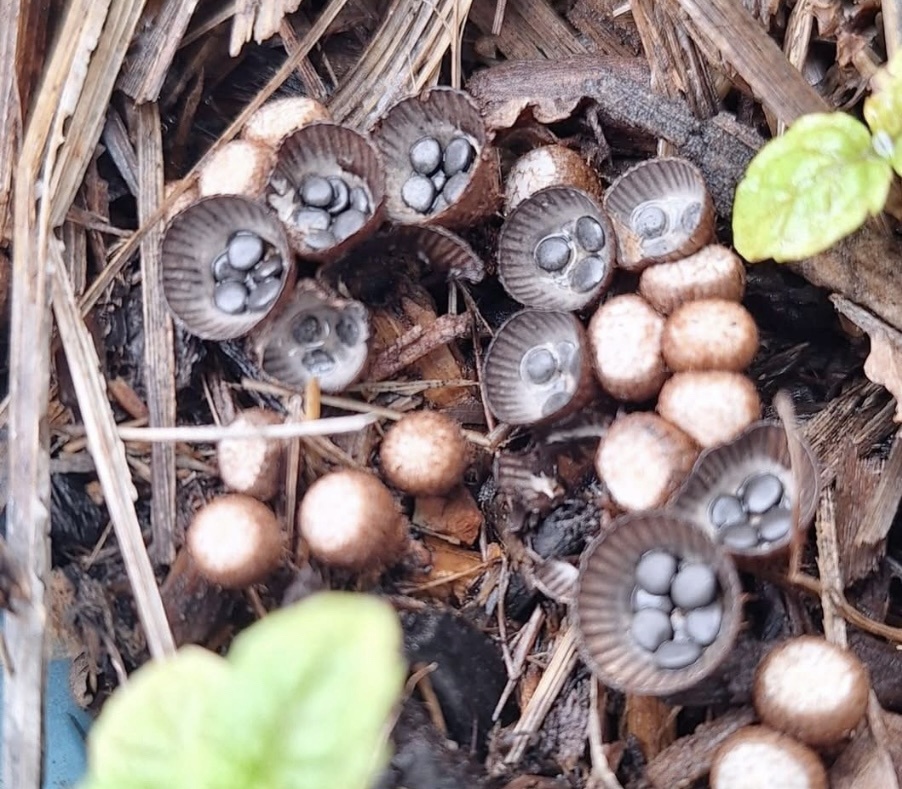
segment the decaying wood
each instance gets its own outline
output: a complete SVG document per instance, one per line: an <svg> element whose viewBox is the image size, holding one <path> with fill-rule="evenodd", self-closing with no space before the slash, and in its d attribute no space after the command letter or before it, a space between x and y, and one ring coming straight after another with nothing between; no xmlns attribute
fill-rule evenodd
<svg viewBox="0 0 902 789"><path fill-rule="evenodd" d="M252 39L258 43L262 43L278 32L284 17L298 9L302 0L236 0L234 7L234 16L230 41L229 53L233 58L239 54L244 44Z"/></svg>
<svg viewBox="0 0 902 789"><path fill-rule="evenodd" d="M154 6L152 18L145 17L142 31L136 38L128 61L119 80L118 87L138 104L157 100L177 49L199 0L164 0L159 7Z"/></svg>
<svg viewBox="0 0 902 789"><path fill-rule="evenodd" d="M144 336L144 379L150 425L154 427L176 426L175 356L173 323L163 295L161 253L161 229L156 225L141 242L142 301ZM173 561L179 538L176 532L176 455L174 445L154 444L151 449L151 465L153 478L151 507L152 557L157 563L168 564ZM146 221L163 201L164 193L162 138L159 111L155 102L135 107L139 191L137 196L139 221Z"/></svg>
<svg viewBox="0 0 902 789"><path fill-rule="evenodd" d="M467 85L480 103L491 125L501 129L513 125L525 110L530 109L538 121L547 122L568 117L586 98L595 102L600 119L604 122L639 130L673 144L680 155L685 156L702 170L718 211L724 216L730 215L735 187L751 159L764 142L755 132L737 123L731 115L721 113L706 121L695 117L685 102L656 94L650 87L647 69L639 59L587 56L549 61L518 61L496 66L476 74Z"/></svg>
<svg viewBox="0 0 902 789"><path fill-rule="evenodd" d="M432 81L454 39L461 34L454 27L454 20L465 21L470 10L472 0L438 0L426 3L415 0L395 0L385 13L384 22L374 34L364 54L342 81L329 106L336 121L367 129L380 114L405 95L417 93Z"/></svg>
<svg viewBox="0 0 902 789"><path fill-rule="evenodd" d="M624 716L625 729L636 737L647 760L651 760L676 739L676 718L679 708L674 708L656 697L627 695Z"/></svg>
<svg viewBox="0 0 902 789"><path fill-rule="evenodd" d="M694 40L703 49L710 63L727 62L752 89L756 97L781 122L788 125L803 114L826 111L831 109L783 55L778 45L744 6L734 0L668 0L678 4L691 22L689 29L695 31Z"/></svg>
<svg viewBox="0 0 902 789"><path fill-rule="evenodd" d="M844 587L864 578L878 568L885 555L885 545L883 541L863 543L859 541L859 527L863 502L872 502L886 462L878 458L861 458L850 444L836 473L835 484L837 538L839 544L841 569ZM868 504L868 509L873 508L874 504Z"/></svg>
<svg viewBox="0 0 902 789"><path fill-rule="evenodd" d="M471 8L470 20L484 35L493 35L493 44L509 59L555 58L568 55L583 54L587 51L574 32L558 15L547 0L521 0L508 6L505 11L504 24L497 33L493 33L496 15L496 0L476 0Z"/></svg>

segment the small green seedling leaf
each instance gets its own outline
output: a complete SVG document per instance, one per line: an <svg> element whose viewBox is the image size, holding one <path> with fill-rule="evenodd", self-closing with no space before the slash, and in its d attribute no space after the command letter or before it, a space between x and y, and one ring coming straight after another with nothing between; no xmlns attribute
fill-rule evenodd
<svg viewBox="0 0 902 789"><path fill-rule="evenodd" d="M868 216L880 212L884 206L892 178L891 164L874 150L868 129L849 115L837 112L804 115L782 136L769 141L755 157L737 188L733 208L734 247L750 262L771 258L780 262L803 259L826 249L862 225Z"/></svg>
<svg viewBox="0 0 902 789"><path fill-rule="evenodd" d="M405 676L399 620L390 606L377 598L360 594L326 592L269 615L237 636L227 660L198 647L184 647L172 658L144 665L109 699L89 736L89 774L79 789L320 789L324 787L366 789L387 758L388 717L401 692Z"/></svg>
<svg viewBox="0 0 902 789"><path fill-rule="evenodd" d="M896 142L902 135L902 53L897 53L889 62L875 73L871 80L872 94L865 99L863 113L872 133L877 136L881 132Z"/></svg>

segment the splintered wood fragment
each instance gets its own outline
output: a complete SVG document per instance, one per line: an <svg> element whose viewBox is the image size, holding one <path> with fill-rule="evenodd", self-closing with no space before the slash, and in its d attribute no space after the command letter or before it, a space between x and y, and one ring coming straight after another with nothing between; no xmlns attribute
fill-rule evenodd
<svg viewBox="0 0 902 789"><path fill-rule="evenodd" d="M296 69L298 75L304 86L307 96L322 102L327 99L328 91L324 82L308 57L304 57L300 61ZM290 54L298 48L300 42L300 38L294 27L291 19L286 17L280 24L280 37L286 50Z"/></svg>
<svg viewBox="0 0 902 789"><path fill-rule="evenodd" d="M825 637L833 643L845 648L848 644L845 622L838 610L838 602L845 599L838 552L834 494L832 487L822 491L815 520L818 555L817 561L821 583L821 602Z"/></svg>
<svg viewBox="0 0 902 789"><path fill-rule="evenodd" d="M595 789L623 789L614 772L616 764L612 765L609 755L611 749L604 746L603 739L603 722L606 716L605 695L601 683L593 677L590 681L590 700L588 734L589 750L592 766L592 776L590 780L594 782L586 785Z"/></svg>
<svg viewBox="0 0 902 789"><path fill-rule="evenodd" d="M418 93L432 81L457 32L453 24L455 19L464 20L469 16L472 0L438 0L426 3L416 0L394 0L386 11L382 24L374 33L363 55L345 76L332 98L329 108L336 121L361 128L368 128L378 116L403 96Z"/></svg>
<svg viewBox="0 0 902 789"><path fill-rule="evenodd" d="M14 152L15 140L20 137L22 128L21 105L17 95L17 48L19 29L17 24L4 24L0 33L0 240L6 239L7 227L10 209L10 200L12 196L11 181L16 159ZM0 0L0 13L4 20L19 20L21 0ZM26 6L38 4L26 0Z"/></svg>
<svg viewBox="0 0 902 789"><path fill-rule="evenodd" d="M861 516L855 540L856 546L874 546L887 538L902 499L902 429L896 434L889 454L872 497L863 500Z"/></svg>
<svg viewBox="0 0 902 789"><path fill-rule="evenodd" d="M730 710L709 723L701 724L692 734L679 739L659 753L649 764L647 770L648 777L655 789L673 789L690 786L709 772L714 753L726 739L741 728L753 723L756 719L755 711L749 706Z"/></svg>
<svg viewBox="0 0 902 789"><path fill-rule="evenodd" d="M837 470L835 483L836 525L844 587L867 576L876 570L886 554L886 545L884 539L873 543L859 543L859 534L862 515L862 502L872 502L886 462L878 458L860 458L850 442L845 441L846 450L842 455L843 460Z"/></svg>
<svg viewBox="0 0 902 789"><path fill-rule="evenodd" d="M277 33L284 17L296 11L300 5L301 0L236 0L234 7L234 16L229 49L230 57L237 57L244 45L252 39L259 44L267 40Z"/></svg>
<svg viewBox="0 0 902 789"><path fill-rule="evenodd" d="M19 563L10 553L4 539L0 535L0 608L5 609L15 613L18 605L29 602L30 594L26 575Z"/></svg>
<svg viewBox="0 0 902 789"><path fill-rule="evenodd" d="M128 577L139 617L145 633L151 656L157 660L175 652L175 645L143 539L134 504L137 495L132 482L123 442L116 433L116 425L106 394L96 349L81 317L58 248L54 245L50 250L53 272L53 307L85 426L89 449L92 454Z"/></svg>
<svg viewBox="0 0 902 789"><path fill-rule="evenodd" d="M882 0L881 9L883 20L884 36L886 43L888 61L902 48L902 0Z"/></svg>
<svg viewBox="0 0 902 789"><path fill-rule="evenodd" d="M830 107L804 78L786 59L777 44L743 4L732 0L672 0L680 6L690 19L697 34L694 38L706 53L715 53L711 61L716 62L719 56L729 63L752 89L755 95L780 122L789 125L803 114L830 111Z"/></svg>
<svg viewBox="0 0 902 789"><path fill-rule="evenodd" d="M549 662L535 691L522 713L520 718L510 732L510 737L513 743L511 748L504 758L504 765L516 765L522 758L532 737L538 732L547 715L577 663L576 628L570 623L556 641Z"/></svg>
<svg viewBox="0 0 902 789"><path fill-rule="evenodd" d="M57 227L62 223L82 182L100 137L116 78L121 68L144 6L144 0L107 0L108 8L104 25L83 74L84 81L68 123L67 131L59 150L51 181L52 208L51 227ZM92 4L103 7L103 3Z"/></svg>
<svg viewBox="0 0 902 789"><path fill-rule="evenodd" d="M141 245L141 259L144 342L144 376L150 427L173 427L176 420L175 356L173 323L165 302L162 285L161 246L161 229L157 226L143 238ZM178 536L176 532L176 446L169 444L154 444L151 449L152 489L151 512L152 543L151 554L155 562L168 565L174 560ZM135 106L137 151L139 170L138 215L141 222L146 221L163 201L164 194L162 133L158 106L154 102Z"/></svg>
<svg viewBox="0 0 902 789"><path fill-rule="evenodd" d="M647 760L651 760L676 739L676 709L654 696L643 696L627 695L625 705L624 718L625 730L636 737Z"/></svg>
<svg viewBox="0 0 902 789"><path fill-rule="evenodd" d="M626 28L615 21L614 5L625 5L629 11L629 0L612 2L612 0L576 0L566 13L568 21L589 41L594 45L591 49L599 55L634 56L640 51L638 41L634 49L630 44L636 38L635 31L629 28L629 35L624 35Z"/></svg>
<svg viewBox="0 0 902 789"><path fill-rule="evenodd" d="M647 67L641 59L603 56L583 56L570 58L509 62L481 71L471 78L467 87L481 105L489 124L495 128L507 128L515 124L524 111L531 110L536 119L546 123L567 118L585 98L594 101L602 122L637 130L672 143L679 154L689 159L701 169L718 211L723 216L730 216L735 188L752 158L765 142L756 132L740 124L730 115L721 113L707 120L698 119L684 101L658 95L651 89Z"/></svg>
<svg viewBox="0 0 902 789"><path fill-rule="evenodd" d="M551 58L586 53L586 49L573 30L557 13L550 3L545 0L519 0L507 8L503 25L499 31L495 31L496 9L495 0L476 0L471 8L470 20L483 34L496 36L494 44L508 59Z"/></svg>
<svg viewBox="0 0 902 789"><path fill-rule="evenodd" d="M813 26L814 16L812 8L812 0L798 0L790 15L784 40L783 49L788 61L800 74L807 58ZM780 120L777 129L778 134L782 134L785 130L787 124Z"/></svg>
<svg viewBox="0 0 902 789"><path fill-rule="evenodd" d="M141 33L137 37L117 87L139 104L157 100L179 44L186 30L199 0L163 0L161 6L154 5L152 12L145 17Z"/></svg>

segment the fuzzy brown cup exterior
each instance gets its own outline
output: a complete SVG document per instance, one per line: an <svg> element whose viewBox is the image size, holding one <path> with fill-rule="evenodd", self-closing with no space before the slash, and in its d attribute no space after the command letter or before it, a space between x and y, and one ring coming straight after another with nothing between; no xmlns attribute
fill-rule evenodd
<svg viewBox="0 0 902 789"><path fill-rule="evenodd" d="M514 315L499 328L486 353L482 378L486 403L497 418L509 424L522 425L546 423L570 414L587 404L595 394L589 350L584 330L579 321L569 313L525 310Z"/></svg>
<svg viewBox="0 0 902 789"><path fill-rule="evenodd" d="M539 191L551 186L567 186L577 188L600 200L603 191L599 177L579 153L561 145L554 144L535 148L519 158L511 168L505 181L505 193L504 214L509 214L523 201Z"/></svg>
<svg viewBox="0 0 902 789"><path fill-rule="evenodd" d="M652 264L676 260L699 250L713 240L715 215L713 203L700 170L686 160L678 158L656 158L640 163L626 172L612 183L605 196L604 206L617 232L620 248L619 260L622 268L638 272Z"/></svg>
<svg viewBox="0 0 902 789"><path fill-rule="evenodd" d="M220 475L226 486L236 492L246 494L265 501L274 497L281 485L283 443L276 439L258 437L225 439L217 444L217 458ZM240 413L231 424L237 427L254 427L280 424L284 421L278 413L262 408L251 408Z"/></svg>
<svg viewBox="0 0 902 789"><path fill-rule="evenodd" d="M827 789L828 783L826 771L817 753L794 739L764 726L748 726L737 731L726 740L717 751L713 759L710 778L711 789L772 789L779 786L789 789Z"/></svg>
<svg viewBox="0 0 902 789"><path fill-rule="evenodd" d="M328 566L354 571L377 571L389 566L402 557L407 538L406 524L389 489L371 473L355 470L342 470L329 473L319 479L310 487L299 505L297 520L299 531L316 560Z"/></svg>
<svg viewBox="0 0 902 789"><path fill-rule="evenodd" d="M324 122L316 122L303 127L283 140L276 153L275 162L264 190L266 203L274 209L285 225L291 245L300 257L319 263L338 259L377 231L383 220L385 197L385 174L381 156L368 138L348 127ZM370 213L362 226L348 237L322 249L313 248L307 242L308 235L293 222L294 213L300 206L297 197L297 190L308 176L341 177L352 187L362 187L368 192Z"/></svg>
<svg viewBox="0 0 902 789"><path fill-rule="evenodd" d="M698 454L698 448L686 434L657 415L650 413L633 413L618 417L610 427L600 443L595 462L596 471L618 505L629 512L662 506L685 480Z"/></svg>
<svg viewBox="0 0 902 789"><path fill-rule="evenodd" d="M773 649L761 662L756 671L753 695L755 709L764 723L816 747L831 746L849 737L863 719L867 708L870 686L866 668L855 654L831 643L819 636L801 636L784 642Z"/></svg>
<svg viewBox="0 0 902 789"><path fill-rule="evenodd" d="M675 372L698 370L724 370L738 372L748 368L757 352L759 343L759 333L753 317L741 304L723 299L702 299L689 302L677 308L665 322L662 337L662 353L667 366Z"/></svg>
<svg viewBox="0 0 902 789"><path fill-rule="evenodd" d="M613 521L582 554L574 612L580 649L589 668L607 685L623 692L644 695L667 696L693 686L717 669L732 649L742 620L741 587L735 567L727 555L701 528L664 510L651 510L622 516ZM636 582L635 570L640 559L651 550L667 551L689 562L703 562L713 570L716 577L722 609L722 619L715 638L694 662L683 668L662 668L657 665L652 654L640 647L631 635L630 625L633 615L632 591Z"/></svg>
<svg viewBox="0 0 902 789"><path fill-rule="evenodd" d="M274 513L265 505L253 497L241 494L227 494L212 500L197 512L186 533L186 542L190 553L202 575L210 581L227 588L242 588L262 581L280 565L285 535Z"/></svg>
<svg viewBox="0 0 902 789"><path fill-rule="evenodd" d="M314 99L302 96L290 96L269 101L262 105L250 118L242 131L242 138L272 148L277 148L281 141L300 129L312 123L322 121L331 122L332 118L327 108Z"/></svg>
<svg viewBox="0 0 902 789"><path fill-rule="evenodd" d="M174 217L165 229L161 249L163 290L169 307L175 318L191 333L203 339L222 340L243 336L262 323L266 317L277 312L294 285L296 274L294 260L282 225L274 214L258 202L237 196L222 195L202 199L186 208ZM230 315L217 308L214 301L215 280L212 267L214 259L222 253L232 235L238 231L250 231L261 237L280 257L283 269L280 279L280 293L266 310Z"/></svg>
<svg viewBox="0 0 902 789"><path fill-rule="evenodd" d="M386 210L391 221L402 224L435 224L452 229L462 228L495 212L501 200L500 187L500 160L480 111L468 93L448 87L429 88L418 95L402 99L374 123L371 133L385 161L386 183ZM407 206L401 196L402 187L410 172L409 159L410 146L422 137L430 134L444 146L458 133L463 133L476 148L475 162L471 165L469 181L458 199L443 210L432 214L422 214Z"/></svg>
<svg viewBox="0 0 902 789"><path fill-rule="evenodd" d="M740 302L744 294L746 285L746 275L744 263L732 250L720 245L710 245L689 256L673 262L653 265L642 272L639 284L639 292L657 310L663 314L669 314L682 304L698 299L717 298Z"/></svg>
<svg viewBox="0 0 902 789"><path fill-rule="evenodd" d="M360 379L366 368L369 356L370 327L368 310L358 302L339 298L312 280L301 280L282 310L274 319L252 337L253 352L265 376L287 387L302 390L314 376L324 392L340 392Z"/></svg>
<svg viewBox="0 0 902 789"><path fill-rule="evenodd" d="M661 350L664 320L640 295L626 294L609 299L595 312L588 326L588 336L596 375L603 388L615 398L628 402L642 402L654 397L660 390L668 375Z"/></svg>
<svg viewBox="0 0 902 789"><path fill-rule="evenodd" d="M201 169L198 180L198 192L201 197L217 195L239 195L255 199L261 196L275 158L273 149L254 141L237 139L230 141L221 147Z"/></svg>
<svg viewBox="0 0 902 789"><path fill-rule="evenodd" d="M424 410L405 415L388 430L381 444L380 455L383 472L390 484L402 491L418 496L437 496L447 493L460 483L469 462L468 446L459 425L451 418L440 412Z"/></svg>
<svg viewBox="0 0 902 789"><path fill-rule="evenodd" d="M738 373L722 371L676 373L662 386L656 408L660 415L684 431L700 446L706 448L725 443L738 435L761 415L760 399L754 384L749 378Z"/></svg>

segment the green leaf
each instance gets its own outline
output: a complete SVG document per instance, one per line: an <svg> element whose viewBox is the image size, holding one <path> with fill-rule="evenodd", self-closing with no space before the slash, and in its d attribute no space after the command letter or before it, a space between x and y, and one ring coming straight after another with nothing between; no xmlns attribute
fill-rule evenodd
<svg viewBox="0 0 902 789"><path fill-rule="evenodd" d="M892 164L893 168L898 175L902 176L902 136L895 143L893 151Z"/></svg>
<svg viewBox="0 0 902 789"><path fill-rule="evenodd" d="M399 697L405 675L399 622L393 609L375 596L329 591L269 615L236 637L227 661L198 647L184 647L172 658L143 666L109 699L89 736L89 776L80 789L320 789L324 787L366 789L387 757L386 737L390 712Z"/></svg>
<svg viewBox="0 0 902 789"><path fill-rule="evenodd" d="M255 689L255 698L241 700L245 713L256 717L246 725L256 736L253 743L259 776L267 776L261 785L275 789L318 789L325 787L368 789L375 769L384 765L387 755L385 741L387 718L403 687L406 669L401 654L401 633L396 614L390 606L374 597L345 593L329 593L315 596L295 610L287 609L271 614L236 638L228 659L245 679L244 686Z"/></svg>
<svg viewBox="0 0 902 789"><path fill-rule="evenodd" d="M891 164L874 151L867 128L849 115L838 112L804 115L782 136L769 141L755 157L737 188L733 208L734 247L750 262L771 258L778 261L799 260L825 250L860 226L868 216L882 211L892 178Z"/></svg>
<svg viewBox="0 0 902 789"><path fill-rule="evenodd" d="M863 112L870 129L876 135L882 132L894 141L902 135L902 53L897 53L889 62L875 73L871 80L871 95L865 99Z"/></svg>

